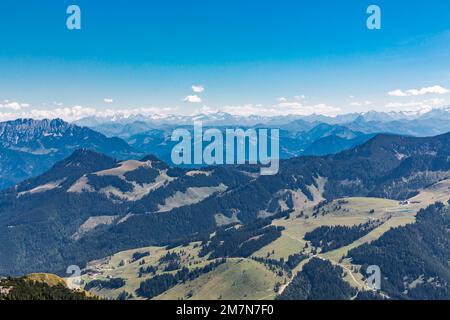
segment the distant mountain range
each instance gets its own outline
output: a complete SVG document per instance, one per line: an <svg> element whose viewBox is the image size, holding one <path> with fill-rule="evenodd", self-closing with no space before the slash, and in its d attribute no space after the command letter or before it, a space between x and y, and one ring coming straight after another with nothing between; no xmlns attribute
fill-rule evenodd
<svg viewBox="0 0 450 320"><path fill-rule="evenodd" d="M60 119L45 120L18 119L18 120L0 123L0 161L2 165L0 169L0 189L7 188L21 181L37 175L47 170L58 161L68 156L76 149L85 148L97 151L118 159L136 159L146 154L154 154L172 166L171 152L176 143L171 141L171 134L175 127L169 127L162 129L152 129L148 130L149 124L139 122L125 125L111 124L105 124L106 127L120 127L123 131L129 133L122 138L106 136L89 128L67 123ZM310 124L311 130L304 132L291 132L281 129L280 154L281 158L288 158L304 154L315 154L320 155L333 153L341 151L368 140L372 135L350 130L344 127L321 124L315 127ZM340 143L334 143L333 136ZM189 130L193 129L189 126L185 126Z"/></svg>
<svg viewBox="0 0 450 320"><path fill-rule="evenodd" d="M171 133L176 128L182 127L192 130L193 121L202 121L205 127L232 128L280 128L280 158L285 159L302 155L321 155L334 154L366 142L376 134L385 133L413 136L432 136L450 132L450 107L414 112L377 112L355 113L330 117L320 115L263 117L264 116L234 116L223 112L186 116L165 116L155 115L151 117L142 116L101 118L86 118L71 124L59 119L43 120L21 119L0 123L0 190L12 186L16 183L37 175L47 170L58 161L66 157L78 148L88 148L118 159L137 159L145 154L153 154L172 166L170 154L175 143L170 140Z"/></svg>
<svg viewBox="0 0 450 320"><path fill-rule="evenodd" d="M122 250L157 244L162 245L203 238L221 226L238 222L244 224L252 223L262 217L270 217L288 209L300 212L305 207L343 197L373 197L403 200L414 196L420 189L450 177L450 134L435 137L418 138L389 135L378 135L362 145L337 154L318 157L298 157L282 161L279 174L272 176L258 176L258 168L253 166L223 166L200 169L169 168L165 163L151 156L134 161L119 162L105 155L84 149L76 151L69 157L59 162L45 173L0 193L0 274L19 274L43 271L63 272L67 265L84 263Z"/></svg>
<svg viewBox="0 0 450 320"><path fill-rule="evenodd" d="M278 116L274 117L252 116L245 117L228 114L223 112L190 116L163 116L157 115L150 117L143 116L107 118L86 118L76 123L89 126L108 136L116 136L124 139L134 148L148 154L154 154L166 162L171 163L170 154L175 143L170 141L171 132L176 128L183 127L191 130L194 121L201 121L205 127L232 128L236 127L245 128L280 128L280 157L284 159L302 155L325 155L339 152L365 142L376 134L385 133L420 137L433 136L450 132L450 108L431 109L426 109L415 112L380 112L372 111L364 113L355 113L330 117L320 115L300 116Z"/></svg>
<svg viewBox="0 0 450 320"><path fill-rule="evenodd" d="M19 119L0 123L0 189L11 186L18 182L39 174L47 170L58 161L68 156L78 149L87 148L101 152L120 159L136 157L137 152L120 138L113 137L109 138L91 129L70 124L59 119L47 120Z"/></svg>
<svg viewBox="0 0 450 320"><path fill-rule="evenodd" d="M286 159L302 155L322 155L331 154L345 150L370 139L373 135L351 130L345 127L337 125L322 124L312 125L310 130L295 132L280 129L280 159ZM171 152L173 148L178 142L171 141L171 134L175 127L161 129L154 129L123 138L128 142L130 146L147 154L154 154L172 166L171 156ZM258 130L266 127L262 126L246 127L240 126L243 130L252 129ZM192 132L193 128L190 126L184 126L184 128ZM224 132L227 127L219 127ZM204 146L208 145L205 142ZM206 129L211 127L204 127Z"/></svg>
<svg viewBox="0 0 450 320"><path fill-rule="evenodd" d="M429 120L450 120L450 107L431 109L427 108L415 111L385 112L372 111L359 113L344 114L333 117L321 115L309 115L305 116L297 115L275 116L262 116L256 115L242 116L238 116L223 112L198 114L189 116L177 115L158 115L156 114L151 116L137 115L132 116L118 115L107 117L88 117L75 122L77 125L90 127L110 136L125 136L152 129L157 129L176 126L191 126L194 121L202 121L205 126L241 126L248 127L264 125L265 126L277 126L289 131L305 131L312 128L312 126L322 123L334 125L338 124L343 125L357 121L384 123L399 121L409 121L416 120L419 122ZM299 127L293 128L290 124L301 119L305 127ZM137 127L138 131L130 131L124 130L124 128L130 129Z"/></svg>

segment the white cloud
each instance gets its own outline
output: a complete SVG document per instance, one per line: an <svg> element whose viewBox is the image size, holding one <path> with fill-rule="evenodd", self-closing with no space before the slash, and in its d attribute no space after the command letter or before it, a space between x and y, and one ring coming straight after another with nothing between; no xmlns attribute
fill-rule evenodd
<svg viewBox="0 0 450 320"><path fill-rule="evenodd" d="M414 111L425 108L430 109L436 107L445 105L445 99L436 98L432 99L420 101L398 102L391 102L386 104L385 107L391 109L395 109L403 111Z"/></svg>
<svg viewBox="0 0 450 320"><path fill-rule="evenodd" d="M56 118L61 118L67 121L73 121L78 120L82 118L96 115L97 109L80 106L74 106L72 107L57 108L52 110L44 110L36 109L32 110L28 113L31 117L36 119L51 118L51 119Z"/></svg>
<svg viewBox="0 0 450 320"><path fill-rule="evenodd" d="M403 90L398 89L396 90L395 90L388 92L388 95L396 97L403 97L407 96L407 93L402 91Z"/></svg>
<svg viewBox="0 0 450 320"><path fill-rule="evenodd" d="M280 107L283 108L293 108L300 107L303 105L299 102L283 102L277 105Z"/></svg>
<svg viewBox="0 0 450 320"><path fill-rule="evenodd" d="M365 106L369 106L373 104L373 102L371 101L365 100L367 101L359 102L354 102L350 103L350 106L357 107Z"/></svg>
<svg viewBox="0 0 450 320"><path fill-rule="evenodd" d="M218 109L214 109L208 106L205 105L200 108L199 108L194 112L197 114L207 114L216 113L220 111Z"/></svg>
<svg viewBox="0 0 450 320"><path fill-rule="evenodd" d="M193 85L192 88L193 92L196 93L200 93L204 92L205 89L203 85Z"/></svg>
<svg viewBox="0 0 450 320"><path fill-rule="evenodd" d="M191 103L201 103L202 101L202 99L197 95L190 95L186 97L185 97L183 101Z"/></svg>
<svg viewBox="0 0 450 320"><path fill-rule="evenodd" d="M399 89L388 92L388 95L396 97L397 97L420 96L430 94L440 94L438 95L446 94L450 92L450 90L438 85L433 86L421 88L422 89L412 89L404 91L403 91Z"/></svg>
<svg viewBox="0 0 450 320"><path fill-rule="evenodd" d="M110 98L105 98L102 100L106 103L114 103L114 99Z"/></svg>
<svg viewBox="0 0 450 320"><path fill-rule="evenodd" d="M306 96L304 95L297 95L293 97L293 100L297 101L301 101L306 99ZM284 97L281 97L277 98L277 101L281 103L288 102L289 100L288 98Z"/></svg>
<svg viewBox="0 0 450 320"><path fill-rule="evenodd" d="M268 108L258 108L258 110L254 110L253 114L259 114L263 113L268 116L275 115L275 116L284 115L303 115L320 114L332 116L342 113L341 109L336 107L325 105L327 104L305 105L302 101L306 96L294 96L294 101L290 101L284 97L278 99L279 103L278 105ZM243 111L244 113L247 111Z"/></svg>
<svg viewBox="0 0 450 320"><path fill-rule="evenodd" d="M163 116L175 111L176 111L176 108L140 108L118 109L114 109L98 110L94 108L79 106L72 106L74 107L69 107L50 109L40 109L16 110L5 112L0 112L0 121L14 120L18 118L49 119L60 118L66 121L74 121L93 116L103 118L127 118L138 115L149 116Z"/></svg>
<svg viewBox="0 0 450 320"><path fill-rule="evenodd" d="M73 106L75 107L59 108L47 110L48 109L13 110L17 112L0 113L0 120L4 121L7 120L11 120L19 118L25 118L42 119L47 118L52 119L57 118L61 118L67 121L74 121L80 119L84 117L91 116L96 114L96 110L92 108L87 108L80 106Z"/></svg>
<svg viewBox="0 0 450 320"><path fill-rule="evenodd" d="M147 116L156 116L168 114L176 110L176 108L168 108L146 107L140 108L116 109L96 110L95 116L99 117L118 118L127 118L138 115Z"/></svg>
<svg viewBox="0 0 450 320"><path fill-rule="evenodd" d="M247 116L251 115L272 116L301 115L322 114L322 115L335 116L342 113L341 109L337 107L329 106L325 104L308 105L303 105L299 102L284 102L274 106L265 106L250 104L235 106L226 106L220 110L234 115Z"/></svg>
<svg viewBox="0 0 450 320"><path fill-rule="evenodd" d="M12 102L8 100L6 100L2 103L0 103L0 109L7 109L16 111L21 110L25 108L29 108L30 106L30 105L26 103Z"/></svg>

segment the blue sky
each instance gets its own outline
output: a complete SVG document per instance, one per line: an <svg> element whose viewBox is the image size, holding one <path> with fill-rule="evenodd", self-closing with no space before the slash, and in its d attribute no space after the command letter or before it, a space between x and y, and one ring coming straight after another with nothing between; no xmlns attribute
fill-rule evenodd
<svg viewBox="0 0 450 320"><path fill-rule="evenodd" d="M384 111L438 106L450 103L450 2L446 0L413 1L399 0L304 0L127 0L81 0L63 1L1 0L0 8L0 120L24 115L39 116L60 114L70 120L85 115L123 110L142 110L149 112L186 114L218 110L243 114L254 113L272 115L292 113L319 113L332 114L373 109ZM66 28L66 8L71 4L79 5L82 15L82 30L70 31ZM371 4L378 4L382 13L382 29L374 31L366 28L366 9ZM194 92L192 85L204 86L203 92Z"/></svg>

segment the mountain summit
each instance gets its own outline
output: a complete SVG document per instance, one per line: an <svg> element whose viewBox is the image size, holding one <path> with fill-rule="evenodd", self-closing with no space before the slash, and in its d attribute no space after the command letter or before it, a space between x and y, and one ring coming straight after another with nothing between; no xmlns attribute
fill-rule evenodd
<svg viewBox="0 0 450 320"><path fill-rule="evenodd" d="M0 189L11 186L19 181L35 176L47 170L56 162L68 156L78 149L83 148L90 149L118 158L128 158L138 156L137 152L124 141L118 138L109 138L91 129L68 123L60 119L47 120L17 119L17 120L0 123L0 159L2 163L0 170Z"/></svg>

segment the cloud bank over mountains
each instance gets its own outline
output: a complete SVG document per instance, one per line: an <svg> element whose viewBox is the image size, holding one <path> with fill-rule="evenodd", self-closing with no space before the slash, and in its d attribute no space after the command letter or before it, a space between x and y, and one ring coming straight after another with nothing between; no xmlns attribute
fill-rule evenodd
<svg viewBox="0 0 450 320"><path fill-rule="evenodd" d="M389 92L388 95L396 97L404 97L417 96L421 96L431 94L436 94L441 95L446 94L450 92L450 90L438 85L433 86L421 88L419 89L412 89L404 91L400 90L402 89L397 89Z"/></svg>
<svg viewBox="0 0 450 320"><path fill-rule="evenodd" d="M254 115L268 117L321 115L331 117L353 112L366 112L372 110L380 112L400 111L425 113L437 108L441 108L449 105L450 89L440 85L436 85L407 90L397 89L387 92L388 99L381 103L379 99L372 100L356 97L352 95L348 96L347 104L336 105L322 102L316 97L310 97L305 95L285 96L280 96L272 102L266 103L223 104L218 106L205 99L205 85L195 84L190 87L191 93L178 101L180 105L168 106L132 106L121 105L112 97L107 97L100 100L99 106L66 105L61 102L48 103L38 106L28 103L10 100L3 100L0 104L0 121L13 120L18 118L49 119L60 118L70 122L89 117L108 118L127 118L140 115L145 117L162 118L175 115L190 116L200 114L225 113L236 116L246 117Z"/></svg>
<svg viewBox="0 0 450 320"><path fill-rule="evenodd" d="M105 117L112 118L116 116L120 118L140 115L147 116L164 116L177 114L184 115L207 114L212 113L223 112L238 116L246 116L257 115L269 117L294 115L305 116L315 114L330 116L335 116L343 113L342 109L337 107L329 106L325 104L307 105L300 102L282 102L275 105L267 106L260 104L229 105L219 108L211 107L204 105L187 114L180 107L168 108L151 107L131 108L119 108L115 109L111 108L104 109L80 106L64 107L59 107L52 109L40 109L30 106L26 109L18 107L14 109L11 108L3 110L0 106L0 121L12 120L19 118L48 119L59 118L69 121L74 121L89 117ZM196 95L186 97L185 102L201 104L202 99Z"/></svg>

